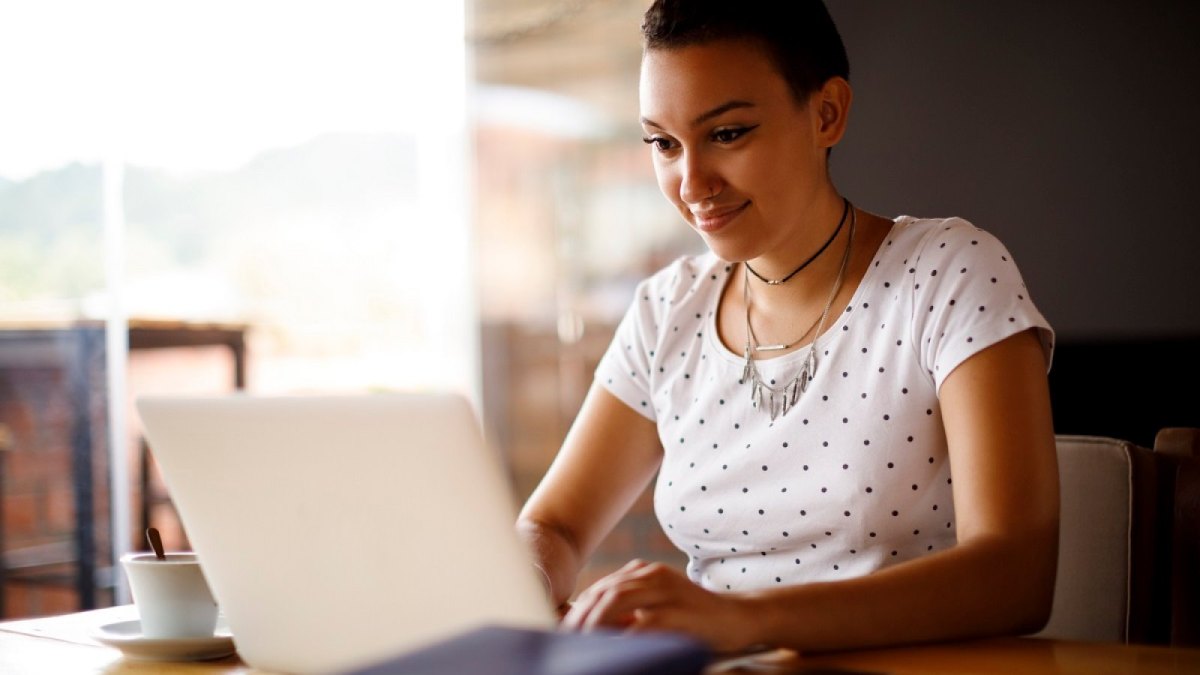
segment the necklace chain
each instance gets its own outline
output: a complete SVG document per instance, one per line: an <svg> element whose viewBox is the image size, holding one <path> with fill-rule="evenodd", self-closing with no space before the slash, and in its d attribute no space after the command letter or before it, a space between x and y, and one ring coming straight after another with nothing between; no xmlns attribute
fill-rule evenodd
<svg viewBox="0 0 1200 675"><path fill-rule="evenodd" d="M820 321L820 317L814 320L805 332L795 339L788 343L768 344L760 344L751 324L747 316L747 331L752 341L752 348L754 352L762 352L781 351L789 349L797 344L810 334Z"/></svg>
<svg viewBox="0 0 1200 675"><path fill-rule="evenodd" d="M744 263L747 270L761 281L769 285L780 285L785 283L816 260L832 243L840 232L845 222L847 214L850 208L850 203L848 199L843 198L844 204L843 211L837 227L830 236L819 249L790 273L784 277L773 280L765 278L752 268L748 262Z"/></svg>
<svg viewBox="0 0 1200 675"><path fill-rule="evenodd" d="M754 406L767 411L773 421L778 417L786 414L797 402L817 373L817 342L824 327L833 303L841 289L849 262L856 222L856 214L851 210L851 221L848 239L838 273L825 306L815 325L816 331L807 354L800 369L794 377L779 389L763 381L756 367L753 357L753 351L768 351L784 349L794 345L813 331L812 327L796 340L786 345L771 345L760 347L753 335L750 319L750 297L748 276L744 274L743 299L746 309L746 342L744 354L746 360L741 381L751 383L751 401ZM750 266L743 264L748 271Z"/></svg>

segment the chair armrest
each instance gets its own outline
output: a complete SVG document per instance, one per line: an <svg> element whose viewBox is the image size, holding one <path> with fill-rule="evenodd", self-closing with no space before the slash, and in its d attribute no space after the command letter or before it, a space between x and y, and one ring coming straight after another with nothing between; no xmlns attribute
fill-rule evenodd
<svg viewBox="0 0 1200 675"><path fill-rule="evenodd" d="M1200 428L1188 427L1167 427L1159 430L1155 437L1154 444L1154 452L1178 458L1200 457Z"/></svg>

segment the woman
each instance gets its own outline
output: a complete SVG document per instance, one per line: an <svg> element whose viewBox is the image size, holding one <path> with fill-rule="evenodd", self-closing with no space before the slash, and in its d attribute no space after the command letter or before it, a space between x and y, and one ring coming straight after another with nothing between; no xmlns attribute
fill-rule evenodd
<svg viewBox="0 0 1200 675"><path fill-rule="evenodd" d="M836 28L822 3L656 1L646 14L640 88L642 123L661 191L708 246L710 253L678 260L640 285L560 453L517 521L556 602L566 603L586 558L656 474L655 510L666 533L688 556L686 572L636 560L583 591L565 613L564 626L580 629L618 626L688 632L727 652L767 644L804 650L842 648L1034 631L1046 622L1053 591L1057 546L1057 472L1047 381L1053 334L1024 289L1019 271L1000 241L960 219L883 218L860 209L838 192L828 172L827 156L846 131L852 98L846 55Z"/></svg>

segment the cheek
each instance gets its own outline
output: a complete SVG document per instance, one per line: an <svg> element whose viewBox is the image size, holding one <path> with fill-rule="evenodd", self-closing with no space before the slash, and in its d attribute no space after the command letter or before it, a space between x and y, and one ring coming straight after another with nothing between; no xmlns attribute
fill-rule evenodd
<svg viewBox="0 0 1200 675"><path fill-rule="evenodd" d="M680 196L680 189L681 179L677 171L674 171L669 164L657 159L654 162L654 169L658 186L663 195L669 202L678 207L682 207Z"/></svg>
<svg viewBox="0 0 1200 675"><path fill-rule="evenodd" d="M747 163L738 174L739 185L752 193L760 209L775 211L794 212L808 199L818 181L816 176L810 167L803 165L804 158L781 153L763 157L758 161Z"/></svg>
<svg viewBox="0 0 1200 675"><path fill-rule="evenodd" d="M758 192L765 188L788 185L795 173L795 166L789 159L773 153L758 152L739 155L729 163L726 173L728 182L736 185L738 189L749 192Z"/></svg>

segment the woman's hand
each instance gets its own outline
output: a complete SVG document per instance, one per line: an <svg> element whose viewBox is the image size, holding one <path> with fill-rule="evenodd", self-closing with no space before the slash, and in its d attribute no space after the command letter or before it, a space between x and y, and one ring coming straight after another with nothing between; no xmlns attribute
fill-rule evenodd
<svg viewBox="0 0 1200 675"><path fill-rule="evenodd" d="M603 627L624 628L635 631L662 630L686 633L702 640L717 652L733 652L745 649L753 644L753 616L745 600L734 596L717 594L701 588L677 571L663 564L634 560L617 571L599 580L579 595L562 621L563 628L585 631Z"/></svg>

